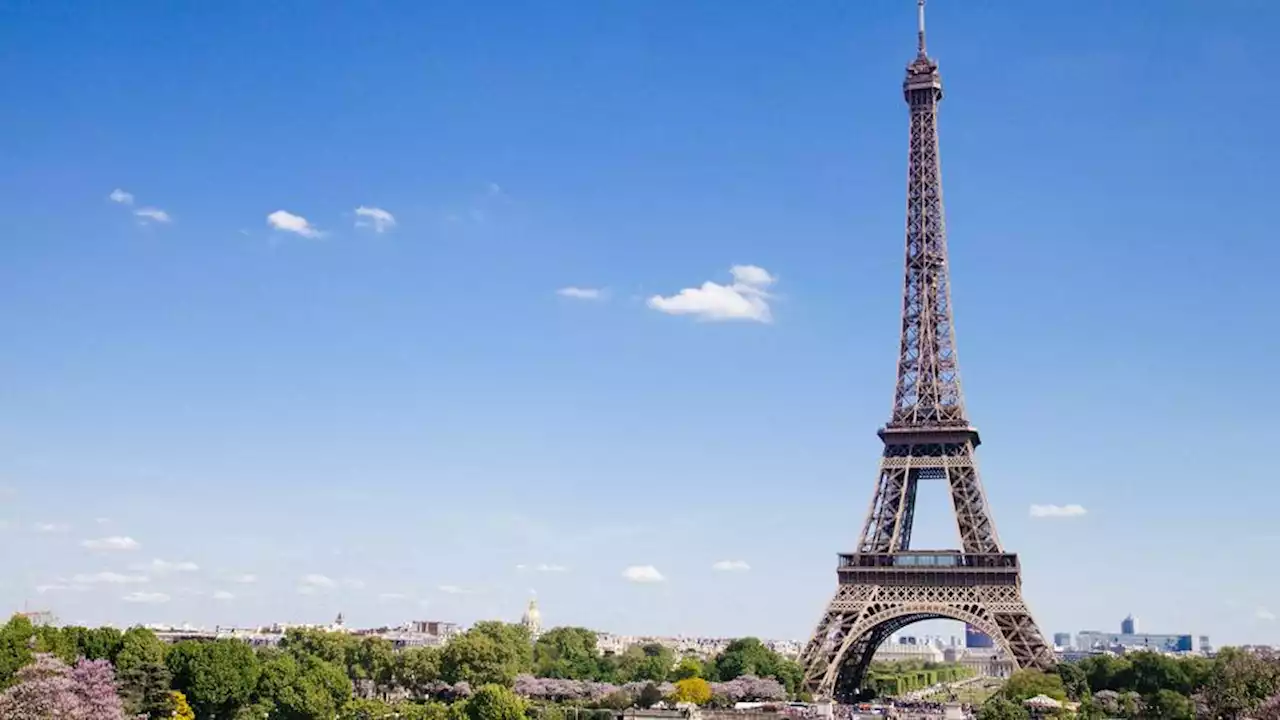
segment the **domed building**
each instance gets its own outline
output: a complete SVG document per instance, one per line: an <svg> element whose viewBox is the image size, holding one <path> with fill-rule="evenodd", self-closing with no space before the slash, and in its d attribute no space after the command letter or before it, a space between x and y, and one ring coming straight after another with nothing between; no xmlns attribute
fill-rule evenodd
<svg viewBox="0 0 1280 720"><path fill-rule="evenodd" d="M541 616L538 608L536 599L531 599L526 610L521 619L521 623L529 632L531 637L536 638L540 635L541 625Z"/></svg>

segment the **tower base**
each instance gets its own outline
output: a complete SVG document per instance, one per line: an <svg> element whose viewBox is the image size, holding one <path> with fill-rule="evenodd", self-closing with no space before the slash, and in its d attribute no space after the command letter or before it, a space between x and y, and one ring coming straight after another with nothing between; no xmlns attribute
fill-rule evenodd
<svg viewBox="0 0 1280 720"><path fill-rule="evenodd" d="M817 698L851 699L856 696L877 648L893 633L910 624L929 619L946 619L964 622L988 634L1017 668L1050 668L1055 660L1050 647L1045 643L1023 599L1016 554L964 554L957 552L917 552L840 555L840 584L800 659L805 675L805 686Z"/></svg>

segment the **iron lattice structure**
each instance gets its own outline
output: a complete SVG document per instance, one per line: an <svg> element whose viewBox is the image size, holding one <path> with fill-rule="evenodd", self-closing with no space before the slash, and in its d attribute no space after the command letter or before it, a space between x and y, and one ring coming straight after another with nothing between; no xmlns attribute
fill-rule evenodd
<svg viewBox="0 0 1280 720"><path fill-rule="evenodd" d="M907 67L903 88L910 115L904 295L897 376L891 420L878 433L884 444L878 481L855 553L839 555L838 588L801 656L807 688L818 697L848 697L858 691L876 648L895 631L922 619L951 619L965 622L989 635L1018 667L1049 667L1054 659L1023 599L1017 555L1003 552L979 477L974 452L981 439L965 414L954 337L939 155L937 108L943 94L937 63L925 52L924 0L918 0L918 54ZM917 487L921 480L947 481L961 541L961 550L913 552L910 545Z"/></svg>

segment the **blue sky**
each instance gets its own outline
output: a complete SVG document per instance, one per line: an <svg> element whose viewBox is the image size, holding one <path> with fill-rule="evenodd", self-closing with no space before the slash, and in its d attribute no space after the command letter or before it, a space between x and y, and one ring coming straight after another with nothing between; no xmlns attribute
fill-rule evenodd
<svg viewBox="0 0 1280 720"><path fill-rule="evenodd" d="M325 622L342 609L353 624L516 616L535 590L547 622L629 632L806 637L834 586L834 554L854 545L873 486L880 424L889 417L900 297L907 119L899 82L915 48L913 3L246 2L4 3L0 10L0 159L0 592L0 605L51 608L66 622ZM1280 6L1259 2L936 3L930 7L930 48L943 68L942 146L958 337L969 414L983 432L982 472L1004 544L1022 556L1026 594L1045 632L1114 627L1131 611L1151 630L1208 633L1220 642L1278 642L1276 492L1265 458L1280 396L1270 376L1279 349L1273 303L1276 96L1262 77ZM923 490L916 545L955 544L942 488ZM719 320L669 312L692 302L740 316ZM1076 517L1032 517L1031 505L1083 506ZM632 582L623 571L649 565L663 581ZM596 298L556 294L569 287L600 291ZM673 305L649 300L706 289Z"/></svg>

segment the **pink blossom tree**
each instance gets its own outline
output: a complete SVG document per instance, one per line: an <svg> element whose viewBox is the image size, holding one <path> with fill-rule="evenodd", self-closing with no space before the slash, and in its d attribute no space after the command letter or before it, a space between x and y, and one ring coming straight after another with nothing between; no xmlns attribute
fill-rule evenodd
<svg viewBox="0 0 1280 720"><path fill-rule="evenodd" d="M15 684L0 694L0 719L17 720L123 720L124 716L114 682L114 674L110 663L103 661L81 661L74 670L53 656L39 653L32 662L19 670L15 676Z"/></svg>

